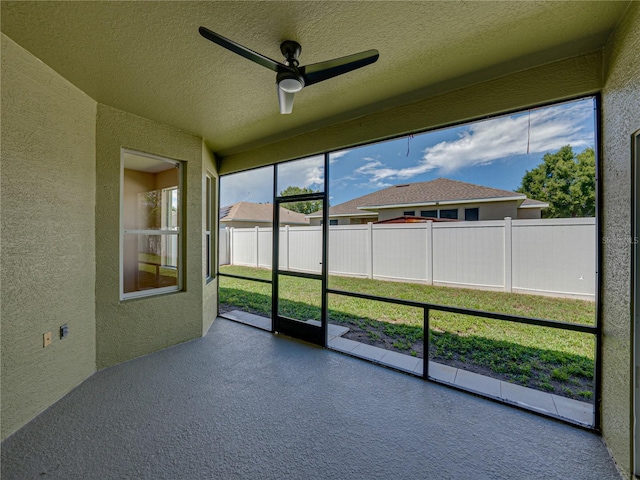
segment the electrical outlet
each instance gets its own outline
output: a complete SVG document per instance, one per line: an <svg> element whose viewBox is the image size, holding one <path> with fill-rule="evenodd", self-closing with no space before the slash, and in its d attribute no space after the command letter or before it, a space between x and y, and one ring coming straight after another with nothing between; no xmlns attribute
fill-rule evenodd
<svg viewBox="0 0 640 480"><path fill-rule="evenodd" d="M60 326L60 332L59 330L60 338L61 339L65 338L67 337L69 333L67 324L63 324L65 325Z"/></svg>
<svg viewBox="0 0 640 480"><path fill-rule="evenodd" d="M52 341L52 332L50 331L43 334L43 347L47 347L47 346L51 345Z"/></svg>

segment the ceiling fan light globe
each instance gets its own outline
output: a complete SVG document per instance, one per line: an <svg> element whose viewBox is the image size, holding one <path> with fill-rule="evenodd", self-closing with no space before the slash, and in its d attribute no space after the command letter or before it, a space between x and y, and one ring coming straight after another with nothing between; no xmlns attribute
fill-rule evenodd
<svg viewBox="0 0 640 480"><path fill-rule="evenodd" d="M295 93L301 91L304 85L299 79L295 78L284 78L279 80L278 84L279 88L285 92L290 93Z"/></svg>

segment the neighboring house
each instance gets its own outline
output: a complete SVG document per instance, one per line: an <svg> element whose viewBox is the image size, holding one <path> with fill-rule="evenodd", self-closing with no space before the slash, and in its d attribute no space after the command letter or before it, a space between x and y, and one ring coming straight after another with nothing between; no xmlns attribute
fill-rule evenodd
<svg viewBox="0 0 640 480"><path fill-rule="evenodd" d="M220 208L220 227L237 227L235 228L262 226L263 227L271 227L273 220L273 204L260 204L248 202L238 202L231 205ZM309 226L309 221L305 215L280 207L280 217L279 222L280 226Z"/></svg>
<svg viewBox="0 0 640 480"><path fill-rule="evenodd" d="M529 199L524 194L442 178L430 181L395 185L354 199L330 208L329 212L330 224L335 225L364 224L370 222L383 221L399 217L419 217L473 221L478 220L495 220L510 217L514 219L530 219L541 218L541 210L549 206L547 203ZM309 215L311 225L320 225L322 217L322 211Z"/></svg>

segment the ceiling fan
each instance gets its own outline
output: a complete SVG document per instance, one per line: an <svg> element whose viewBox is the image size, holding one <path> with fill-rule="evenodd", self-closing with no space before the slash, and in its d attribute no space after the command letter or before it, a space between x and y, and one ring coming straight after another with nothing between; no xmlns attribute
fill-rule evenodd
<svg viewBox="0 0 640 480"><path fill-rule="evenodd" d="M374 63L379 58L379 52L375 50L370 50L335 59L299 67L298 58L301 52L300 44L291 40L286 40L280 44L280 49L285 58L283 64L251 50L204 27L200 27L199 32L203 37L227 49L277 73L276 82L281 114L288 114L292 113L294 94L305 87Z"/></svg>

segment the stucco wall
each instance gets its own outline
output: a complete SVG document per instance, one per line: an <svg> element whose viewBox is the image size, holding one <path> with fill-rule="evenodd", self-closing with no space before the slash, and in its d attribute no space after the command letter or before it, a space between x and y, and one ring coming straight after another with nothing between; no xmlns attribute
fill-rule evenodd
<svg viewBox="0 0 640 480"><path fill-rule="evenodd" d="M631 136L640 126L640 4L634 3L630 7L615 35L610 39L605 52L605 80L602 103L603 110L602 213L602 235L606 238L628 238L631 233L630 213L631 203ZM632 390L632 327L630 313L630 243L623 241L602 243L602 324L604 329L603 348L603 379L602 418L603 438L615 457L617 464L627 477L632 468L631 452L633 431L631 394Z"/></svg>
<svg viewBox="0 0 640 480"><path fill-rule="evenodd" d="M213 185L211 210L212 210L213 223L211 227L212 242L211 251L213 258L212 262L214 275L216 272L218 261L218 242L219 222L218 184L217 165L213 155L202 139L201 143L202 171L202 180L203 184L202 191L207 192L205 183L207 174L215 180L215 185ZM202 321L202 335L206 334L217 315L218 303L218 280L216 275L207 281L203 282L202 299L203 304ZM203 194L201 198L202 226L206 225L206 221L205 217L206 213L206 195ZM202 258L206 259L206 246L203 238ZM202 274L203 279L206 275L206 264L203 263Z"/></svg>
<svg viewBox="0 0 640 480"><path fill-rule="evenodd" d="M202 139L99 103L97 110L96 135L96 156L97 160L96 181L96 361L99 369L182 342L201 336L203 331L203 205L203 154ZM186 198L186 211L182 224L186 257L184 261L183 291L133 300L120 301L119 288L120 208L120 177L121 151L122 147L185 162L183 198Z"/></svg>
<svg viewBox="0 0 640 480"><path fill-rule="evenodd" d="M1 439L5 438L64 395L95 371L95 312L94 291L95 279L94 218L95 196L95 132L96 102L75 87L6 36L2 34L2 114L1 148L2 158L1 194L2 212L1 303L2 359L1 398ZM53 343L43 349L43 333L52 331ZM61 341L58 328L64 324L69 326L69 336Z"/></svg>

